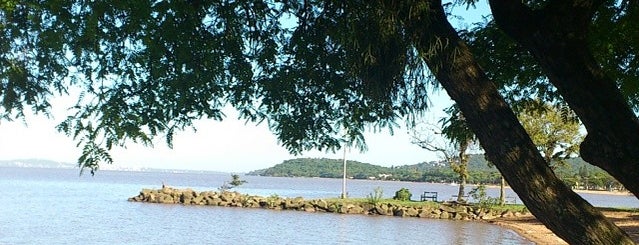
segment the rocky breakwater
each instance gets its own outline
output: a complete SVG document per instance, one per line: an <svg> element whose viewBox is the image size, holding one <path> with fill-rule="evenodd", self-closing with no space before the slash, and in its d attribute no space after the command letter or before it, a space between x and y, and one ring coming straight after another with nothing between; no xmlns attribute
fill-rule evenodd
<svg viewBox="0 0 639 245"><path fill-rule="evenodd" d="M232 207L261 208L280 210L291 210L311 212L325 212L347 214L355 214L378 215L410 217L463 220L490 220L501 217L518 216L522 213L509 211L499 211L455 203L440 203L426 202L414 203L417 205L403 205L381 201L376 203L361 201L354 201L338 199L318 199L306 200L301 197L291 198L284 198L276 196L266 197L248 195L229 191L219 192L209 191L199 192L189 189L178 189L166 187L161 189L143 189L138 196L129 198L128 201L168 204L201 205Z"/></svg>

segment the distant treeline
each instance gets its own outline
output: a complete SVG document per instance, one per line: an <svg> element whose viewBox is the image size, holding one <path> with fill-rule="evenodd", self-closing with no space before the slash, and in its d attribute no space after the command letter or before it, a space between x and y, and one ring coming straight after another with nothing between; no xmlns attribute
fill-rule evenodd
<svg viewBox="0 0 639 245"><path fill-rule="evenodd" d="M450 183L458 181L458 175L454 173L448 163L435 161L418 163L419 164L386 167L355 161L347 161L347 177L355 179L375 179L420 182ZM270 168L249 172L248 175L283 177L310 177L333 178L343 178L343 160L339 159L315 158L298 158L287 160ZM580 157L567 160L555 170L556 174L570 186L579 189L619 190L623 188L617 181L602 170L585 162ZM472 184L499 184L501 177L497 169L488 164L483 155L470 155L469 168L470 175L468 181Z"/></svg>

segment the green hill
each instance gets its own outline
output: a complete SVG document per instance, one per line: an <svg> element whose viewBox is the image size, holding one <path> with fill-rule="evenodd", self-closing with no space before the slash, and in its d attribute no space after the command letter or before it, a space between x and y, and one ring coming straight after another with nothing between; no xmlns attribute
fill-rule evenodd
<svg viewBox="0 0 639 245"><path fill-rule="evenodd" d="M349 178L360 179L379 179L408 181L431 182L453 182L457 180L457 176L451 169L448 163L435 161L418 163L419 164L386 167L355 161L347 161L347 174ZM249 172L248 175L252 175L282 177L311 177L334 178L342 178L343 172L343 160L339 159L315 158L298 158L288 160L269 168ZM495 183L499 180L499 175L496 169L488 166L482 155L472 155L469 170L477 172L476 176L480 178L473 181L479 181Z"/></svg>
<svg viewBox="0 0 639 245"><path fill-rule="evenodd" d="M360 179L376 179L427 182L449 183L458 181L458 175L454 173L447 162L441 161L424 162L412 165L386 167L355 161L347 161L347 174L349 178ZM283 177L307 177L342 178L343 172L343 160L339 159L315 158L298 158L288 160L269 168L249 172L248 175ZM567 184L576 188L603 189L617 189L622 188L615 180L602 170L585 162L580 158L567 159L566 163L555 169L555 173ZM497 169L488 164L487 160L480 154L469 155L469 177L468 182L474 184L498 184L501 177Z"/></svg>
<svg viewBox="0 0 639 245"><path fill-rule="evenodd" d="M250 175L271 176L280 177L312 177L335 178L341 178L343 174L343 160L322 158L299 158L285 161L270 168L253 171L248 173ZM371 176L376 176L381 173L387 173L391 172L391 168L353 161L347 161L347 167L349 176L356 178L367 178Z"/></svg>

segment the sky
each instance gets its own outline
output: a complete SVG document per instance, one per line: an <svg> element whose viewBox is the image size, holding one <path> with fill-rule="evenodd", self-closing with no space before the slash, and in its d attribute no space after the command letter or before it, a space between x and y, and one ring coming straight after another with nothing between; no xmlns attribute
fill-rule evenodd
<svg viewBox="0 0 639 245"><path fill-rule="evenodd" d="M222 121L202 120L195 122L196 132L190 130L179 132L174 136L173 149L167 147L162 136L156 139L153 148L129 143L126 148L116 148L111 151L114 161L113 166L101 166L101 169L118 168L153 168L202 170L241 173L271 167L286 160L300 157L329 158L342 159L344 153L340 151L335 153L314 151L306 152L301 155L292 155L283 147L279 145L275 135L270 132L266 124L259 125L245 124L243 120L236 120L237 114L231 110L226 110L227 117ZM42 159L75 164L82 151L70 137L56 131L55 126L68 115L66 108L70 107L75 101L73 97L57 97L52 100L52 118L27 114L25 121L0 121L0 160L33 159ZM379 132L367 132L365 136L368 148L367 152L360 152L354 149L347 151L346 159L384 166L410 165L426 161L440 160L438 154L426 151L411 143L411 137L403 122L398 122L401 128L395 128L393 136L386 130ZM445 92L432 92L430 100L433 105L423 118L424 122L435 123L446 114L441 111L453 103ZM477 5L477 9L460 7L456 14L464 14L464 21L451 18L451 23L456 26L480 21L482 16L488 12L486 4L482 2Z"/></svg>
<svg viewBox="0 0 639 245"><path fill-rule="evenodd" d="M114 159L114 166L101 166L102 169L117 168L153 168L176 169L203 170L241 173L270 167L289 159L300 157L327 158L343 159L343 151L331 152L310 151L299 155L292 155L283 147L279 145L275 135L270 132L266 124L245 124L243 120L237 120L237 113L231 109L224 112L227 116L223 121L201 120L195 122L196 131L188 129L174 135L173 150L167 147L163 137L156 138L153 148L130 143L124 148L114 148L111 152ZM41 115L27 115L25 121L0 121L0 160L33 159L42 159L75 164L81 152L72 138L56 131L55 126L65 118L67 113L64 109L72 105L73 97L53 99L52 119ZM395 128L393 136L386 130L377 133L370 131L366 133L367 151L363 152L353 149L347 151L347 159L384 166L408 165L438 159L436 154L426 151L411 143L408 129L400 122L400 128ZM446 114L441 111L452 103L445 93L434 92L432 101L435 106L423 117L426 121L435 122Z"/></svg>

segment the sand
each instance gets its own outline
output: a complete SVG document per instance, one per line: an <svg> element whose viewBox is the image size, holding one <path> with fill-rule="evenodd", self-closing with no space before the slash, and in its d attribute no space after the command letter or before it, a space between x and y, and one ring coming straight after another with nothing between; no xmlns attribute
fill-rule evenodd
<svg viewBox="0 0 639 245"><path fill-rule="evenodd" d="M502 218L490 221L491 223L511 229L527 239L537 244L568 244L558 237L531 215L528 214L516 217ZM615 211L602 211L604 215L614 222L618 226L625 231L637 243L639 243L639 212Z"/></svg>

